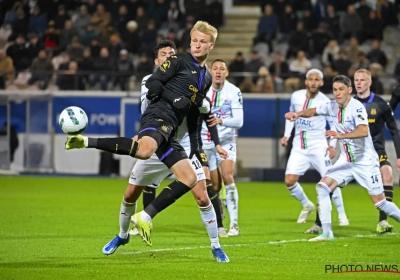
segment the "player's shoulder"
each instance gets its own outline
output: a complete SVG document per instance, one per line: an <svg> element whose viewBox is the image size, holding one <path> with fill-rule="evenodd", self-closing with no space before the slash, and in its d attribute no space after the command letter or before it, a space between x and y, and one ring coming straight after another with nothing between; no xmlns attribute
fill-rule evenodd
<svg viewBox="0 0 400 280"><path fill-rule="evenodd" d="M193 58L190 53L179 53L177 54L172 55L167 59L172 61L174 60L177 61L184 61L193 60Z"/></svg>
<svg viewBox="0 0 400 280"><path fill-rule="evenodd" d="M305 89L299 89L301 90L294 91L292 94L292 98L298 98L305 97L307 93L307 90Z"/></svg>
<svg viewBox="0 0 400 280"><path fill-rule="evenodd" d="M232 83L227 80L225 80L224 85L224 90L225 88L228 92L232 92L236 93L242 91L239 88Z"/></svg>
<svg viewBox="0 0 400 280"><path fill-rule="evenodd" d="M319 91L317 97L318 98L322 100L323 101L330 102L331 100L331 99L327 97L324 93Z"/></svg>
<svg viewBox="0 0 400 280"><path fill-rule="evenodd" d="M364 105L358 100L354 98L351 98L351 102L348 103L347 107L351 110L356 111L358 113L362 112L363 108L365 109Z"/></svg>
<svg viewBox="0 0 400 280"><path fill-rule="evenodd" d="M383 105L387 105L388 103L385 99L378 95L374 95L374 99L373 101L381 105L381 104Z"/></svg>

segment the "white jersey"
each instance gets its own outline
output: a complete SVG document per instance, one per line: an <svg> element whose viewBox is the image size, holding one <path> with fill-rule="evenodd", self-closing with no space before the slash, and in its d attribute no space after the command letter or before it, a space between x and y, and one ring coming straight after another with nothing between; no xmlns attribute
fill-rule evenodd
<svg viewBox="0 0 400 280"><path fill-rule="evenodd" d="M365 108L361 102L353 98L352 97L346 108L340 108L337 102L333 101L323 104L316 108L316 113L319 115L329 116L338 133L341 134L348 133L355 130L360 125L364 125L368 126L368 116ZM379 158L374 148L370 132L368 132L368 136L366 137L354 139L345 139L339 140L341 152L341 157L345 158L347 162L356 163L364 163L371 165L374 161L378 162Z"/></svg>
<svg viewBox="0 0 400 280"><path fill-rule="evenodd" d="M222 89L218 91L210 87L207 96L211 101L211 113L215 115L218 118L222 119L223 123L222 125L217 125L218 133L221 143L235 142L236 130L242 126L243 122L243 104L242 95L240 89L226 80ZM207 149L215 147L205 122L203 122L202 127L201 136L203 144L203 148Z"/></svg>
<svg viewBox="0 0 400 280"><path fill-rule="evenodd" d="M186 117L185 117L181 125L179 126L175 135L176 140L180 143L183 148L187 148L190 147L190 140L188 130L187 121ZM141 113L143 114L146 109L150 103L150 102L146 97L148 90L146 86L145 85L147 80L151 75L151 74L144 77L141 84Z"/></svg>
<svg viewBox="0 0 400 280"><path fill-rule="evenodd" d="M328 143L325 135L327 120L330 125L329 117L321 116L316 116L309 118L299 118L294 122L286 121L285 130L285 137L289 138L295 125L295 133L293 141L293 149L310 150L314 148L328 147ZM320 92L313 98L307 98L307 89L303 89L294 92L291 97L290 112L298 112L310 108L316 108L321 105L331 101L329 98ZM336 145L336 142L333 146L331 142L332 147Z"/></svg>

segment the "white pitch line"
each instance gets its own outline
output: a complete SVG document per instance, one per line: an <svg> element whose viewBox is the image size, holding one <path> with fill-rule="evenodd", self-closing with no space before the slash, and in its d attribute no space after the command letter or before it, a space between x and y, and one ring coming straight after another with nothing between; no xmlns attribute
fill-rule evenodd
<svg viewBox="0 0 400 280"><path fill-rule="evenodd" d="M293 240L286 240L272 241L257 243L253 243L231 244L224 244L223 247L243 247L252 246L267 245L271 245L291 243L308 242L309 239L295 239ZM209 246L197 246L193 247L187 247L169 248L165 248L146 250L127 252L123 252L120 254L136 254L151 253L171 251L197 250L198 249L208 249L211 247ZM340 239L340 240L344 239L355 238L365 238L381 236L393 236L400 235L400 233L387 233L384 235L373 234L369 235L357 235L353 237L341 237L335 238L335 240Z"/></svg>

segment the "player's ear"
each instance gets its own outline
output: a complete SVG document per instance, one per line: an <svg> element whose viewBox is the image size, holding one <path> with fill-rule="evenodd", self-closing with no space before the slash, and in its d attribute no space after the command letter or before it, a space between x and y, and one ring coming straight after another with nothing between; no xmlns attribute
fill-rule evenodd
<svg viewBox="0 0 400 280"><path fill-rule="evenodd" d="M351 94L353 90L353 88L351 87L349 87L349 94Z"/></svg>
<svg viewBox="0 0 400 280"><path fill-rule="evenodd" d="M215 44L216 43L211 43L210 46L210 50L212 50L214 48Z"/></svg>
<svg viewBox="0 0 400 280"><path fill-rule="evenodd" d="M154 62L154 64L156 65L160 65L157 63L159 62L157 57L156 59L155 57Z"/></svg>

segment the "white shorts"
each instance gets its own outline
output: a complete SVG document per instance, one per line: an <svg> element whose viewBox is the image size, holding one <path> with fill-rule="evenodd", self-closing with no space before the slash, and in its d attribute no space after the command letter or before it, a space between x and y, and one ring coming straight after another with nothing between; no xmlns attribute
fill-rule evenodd
<svg viewBox="0 0 400 280"><path fill-rule="evenodd" d="M145 160L138 160L134 166L131 175L129 179L129 183L138 186L147 186L155 188L158 188L161 182L166 178L172 175L171 171L167 168L165 164L160 161L158 157L154 153L149 159ZM192 166L196 173L198 181L205 180L205 174L203 170L202 165L199 159L194 155L191 160ZM185 150L188 156L190 155L190 148Z"/></svg>
<svg viewBox="0 0 400 280"><path fill-rule="evenodd" d="M357 181L362 187L366 188L370 195L378 195L384 192L382 179L381 175L379 162L371 158L371 161L362 164L356 163L351 163L347 162L345 157L340 156L336 163L328 170L325 176L334 179L338 183L339 187L343 187L353 180L353 179Z"/></svg>
<svg viewBox="0 0 400 280"><path fill-rule="evenodd" d="M322 177L332 165L329 157L329 153L327 151L327 147L321 147L319 148L309 149L305 150L297 149L292 149L288 161L286 169L285 174L290 174L302 176L308 169L312 166L317 170Z"/></svg>
<svg viewBox="0 0 400 280"><path fill-rule="evenodd" d="M208 159L209 167L210 171L216 170L220 164L222 160L231 160L236 163L236 143L232 142L224 144L220 146L225 150L226 150L228 154L228 158L225 159L220 157L220 156L216 151L215 147L210 149L204 149L204 151Z"/></svg>

